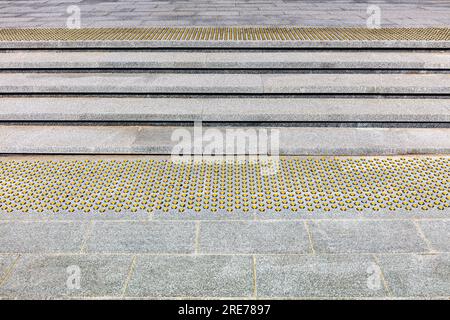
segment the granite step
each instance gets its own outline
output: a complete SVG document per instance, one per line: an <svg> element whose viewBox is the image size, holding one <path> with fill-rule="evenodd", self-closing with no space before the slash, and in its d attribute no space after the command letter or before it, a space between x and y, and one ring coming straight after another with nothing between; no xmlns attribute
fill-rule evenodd
<svg viewBox="0 0 450 320"><path fill-rule="evenodd" d="M450 98L421 99L399 98L380 99L366 98L334 98L268 97L264 98L244 97L237 98L229 97L127 97L73 97L64 96L60 97L3 97L0 101L0 121L117 121L183 121L272 122L376 122L450 122Z"/></svg>
<svg viewBox="0 0 450 320"><path fill-rule="evenodd" d="M219 153L229 154L254 153L253 151L239 148L249 140L241 140L232 138L237 136L244 139L256 134L258 138L263 134L268 134L271 146L279 140L279 147L273 148L283 155L394 155L417 154L450 154L450 128L328 128L308 127L225 127L221 126L211 127L203 127L203 131L199 131L195 134L192 127L174 126L107 126L103 125L91 126L58 125L54 126L26 125L0 125L0 153L7 154L171 154L182 144L184 151L198 153L200 149L194 149L194 145L211 146L211 141L204 137L214 135L219 141ZM260 153L262 149L258 149L255 153Z"/></svg>
<svg viewBox="0 0 450 320"><path fill-rule="evenodd" d="M309 74L299 73L218 73L160 72L115 73L67 72L48 73L43 72L26 72L22 73L4 73L0 78L0 93L18 94L23 93L95 93L110 94L119 93L162 94L166 93L191 94L420 94L450 94L450 74L426 74L413 72L397 74L369 73L358 73L354 74L342 73Z"/></svg>
<svg viewBox="0 0 450 320"><path fill-rule="evenodd" d="M92 50L78 51L46 50L36 50L32 51L6 51L0 52L0 69L55 69L78 68L109 68L113 69L128 68L179 68L196 69L201 68L212 69L352 69L450 69L450 51L396 51L392 50L374 51L352 51L320 50L258 51L241 50L237 51L216 51L194 50L166 51L161 50L149 51L120 51Z"/></svg>

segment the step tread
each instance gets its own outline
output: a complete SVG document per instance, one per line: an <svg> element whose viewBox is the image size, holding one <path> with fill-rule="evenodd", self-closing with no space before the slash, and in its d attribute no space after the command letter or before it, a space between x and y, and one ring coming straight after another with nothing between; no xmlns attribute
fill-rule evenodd
<svg viewBox="0 0 450 320"><path fill-rule="evenodd" d="M251 93L255 94L274 93L307 93L384 94L450 94L450 74L420 74L416 73L396 74L281 74L206 73L165 73L4 73L0 78L0 93Z"/></svg>
<svg viewBox="0 0 450 320"><path fill-rule="evenodd" d="M323 121L387 121L437 122L450 121L450 99L374 99L354 98L350 99L336 98L212 98L205 97L199 98L166 98L138 97L116 98L94 97L35 97L31 98L17 97L5 97L0 100L0 121L181 121Z"/></svg>
<svg viewBox="0 0 450 320"><path fill-rule="evenodd" d="M317 68L321 69L326 68L377 68L400 69L408 68L413 69L450 69L450 52L372 51L338 51L324 50L320 51L242 51L221 52L189 51L97 51L8 51L0 53L0 69L15 68L148 68L303 68L308 69Z"/></svg>
<svg viewBox="0 0 450 320"><path fill-rule="evenodd" d="M100 154L104 153L115 154L171 154L174 146L178 144L180 135L190 137L189 141L194 140L193 127L169 126L34 126L0 125L0 153L73 153ZM268 134L278 131L279 135L279 152L283 155L382 155L405 154L450 154L450 129L384 128L312 128L290 127L266 127ZM226 137L226 129L237 129L232 127L222 127L203 127L203 133L208 134L207 129L215 129L215 133L220 132L222 137ZM265 129L261 127L239 127L240 130ZM170 138L175 132L174 141Z"/></svg>

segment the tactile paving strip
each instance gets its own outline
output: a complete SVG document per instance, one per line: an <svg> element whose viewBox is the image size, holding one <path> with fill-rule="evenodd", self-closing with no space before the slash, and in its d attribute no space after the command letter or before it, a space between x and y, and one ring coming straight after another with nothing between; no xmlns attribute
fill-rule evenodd
<svg viewBox="0 0 450 320"><path fill-rule="evenodd" d="M151 28L91 28L75 29L59 28L15 29L0 29L0 41L76 41L129 40L134 41L145 40L190 41L197 40L220 41L336 41L368 41L372 40L389 41L450 41L450 28L389 28L371 29L365 28L301 27L153 27Z"/></svg>
<svg viewBox="0 0 450 320"><path fill-rule="evenodd" d="M267 162L244 160L223 161L175 162L167 159L101 160L36 160L30 161L14 160L0 161L0 212L7 212L135 212L139 211L186 212L200 213L205 211L229 213L234 212L278 212L287 210L291 212L313 212L317 210L338 212L350 210L362 211L399 210L448 210L450 203L450 158L442 157L412 158L309 158L296 157L279 159L268 171Z"/></svg>

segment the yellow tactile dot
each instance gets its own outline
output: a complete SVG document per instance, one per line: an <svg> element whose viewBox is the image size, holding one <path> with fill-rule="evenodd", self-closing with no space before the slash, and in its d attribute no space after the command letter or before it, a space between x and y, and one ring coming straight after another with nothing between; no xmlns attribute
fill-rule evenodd
<svg viewBox="0 0 450 320"><path fill-rule="evenodd" d="M174 163L169 160L106 160L0 161L0 210L4 212L131 212L161 210L165 212L206 211L230 213L237 211L270 212L291 211L300 214L306 210L313 212L374 211L385 210L396 212L415 210L447 210L450 205L450 177L450 159L446 157L368 158L293 158L280 158L277 164L277 171L270 175L263 175L260 162L242 161L224 161L192 163Z"/></svg>

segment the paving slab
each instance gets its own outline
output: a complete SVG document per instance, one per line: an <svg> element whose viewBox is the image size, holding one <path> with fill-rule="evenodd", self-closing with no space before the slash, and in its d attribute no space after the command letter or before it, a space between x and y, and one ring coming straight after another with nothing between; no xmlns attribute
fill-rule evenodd
<svg viewBox="0 0 450 320"><path fill-rule="evenodd" d="M321 253L402 253L406 252L417 253L423 253L428 252L426 244L419 234L412 221L395 221L391 220L377 221L360 220L356 221L348 220L346 221L330 220L308 222L314 248L316 252Z"/></svg>
<svg viewBox="0 0 450 320"><path fill-rule="evenodd" d="M256 253L260 254L269 253L311 253L311 247L307 231L302 221L282 222L279 221L271 222L258 221L260 222L203 222L200 224L199 237L199 246L198 251L201 253L231 254L236 253Z"/></svg>
<svg viewBox="0 0 450 320"><path fill-rule="evenodd" d="M403 254L401 255L379 255L378 260L383 271L384 276L393 295L399 297L418 297L422 298L443 297L448 297L450 294L450 254L425 255L413 254Z"/></svg>
<svg viewBox="0 0 450 320"><path fill-rule="evenodd" d="M435 250L442 252L450 252L450 220L432 220L430 221L418 221L417 223L422 231L425 237L430 243L431 247Z"/></svg>
<svg viewBox="0 0 450 320"><path fill-rule="evenodd" d="M8 297L17 297L23 299L63 299L71 297L99 297L103 296L120 297L126 281L132 260L131 256L85 255L23 255L19 260L9 279L0 288L0 295Z"/></svg>
<svg viewBox="0 0 450 320"><path fill-rule="evenodd" d="M171 223L154 221L150 222L137 221L137 222L118 222L96 221L90 237L86 244L86 252L127 253L194 253L195 225L193 222L175 222Z"/></svg>
<svg viewBox="0 0 450 320"><path fill-rule="evenodd" d="M369 255L288 255L284 256L256 256L256 278L258 298L327 298L338 297L343 298L360 297L384 297L388 295L379 276L374 282L371 277L376 267L374 259Z"/></svg>
<svg viewBox="0 0 450 320"><path fill-rule="evenodd" d="M88 226L87 223L53 222L52 223L38 222L2 221L0 224L0 252L5 253L74 253L79 252Z"/></svg>
<svg viewBox="0 0 450 320"><path fill-rule="evenodd" d="M126 296L137 297L239 297L245 298L253 296L253 287L252 258L248 256L219 256L210 255L206 256L141 256L137 258L136 266L128 285Z"/></svg>
<svg viewBox="0 0 450 320"><path fill-rule="evenodd" d="M271 122L314 121L365 122L363 121L446 122L450 121L450 104L449 99L413 99L403 98L399 99L341 98L285 98L281 97L251 98L242 97L236 98L211 98L204 96L199 98L193 97L188 98L178 97L165 98L149 97L142 98L72 97L5 97L0 100L0 120L11 121L165 121L266 121Z"/></svg>

